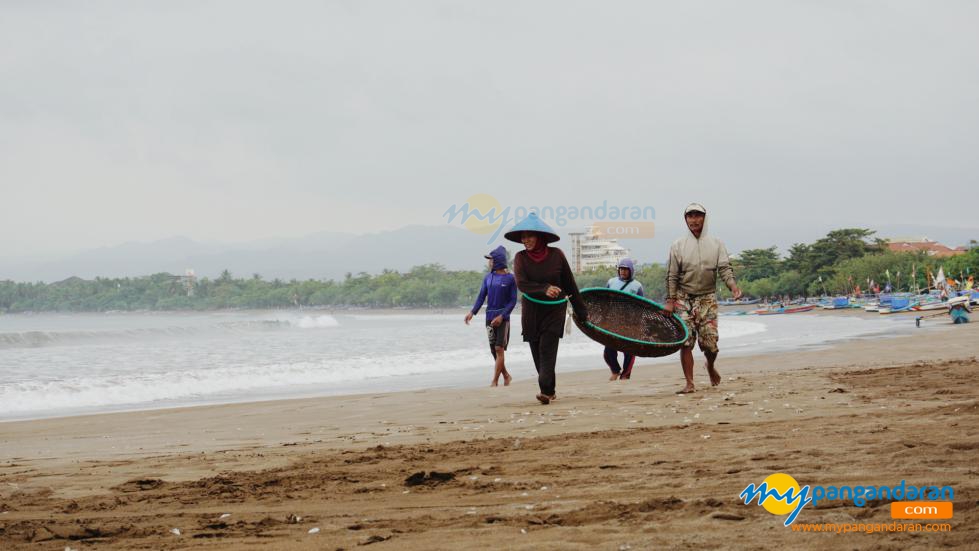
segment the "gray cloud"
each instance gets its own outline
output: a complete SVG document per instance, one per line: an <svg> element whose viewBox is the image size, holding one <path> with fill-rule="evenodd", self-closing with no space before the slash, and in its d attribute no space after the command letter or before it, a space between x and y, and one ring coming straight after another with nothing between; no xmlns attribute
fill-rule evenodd
<svg viewBox="0 0 979 551"><path fill-rule="evenodd" d="M289 2L226 2L6 3L0 10L0 183L6 209L0 220L0 256L63 251L185 234L204 241L235 241L329 230L357 233L414 224L439 224L444 207L482 191L507 204L588 204L604 200L654 205L666 227L690 199L711 204L714 227L814 228L903 224L972 225L970 201L953 198L976 193L979 143L979 39L973 29L979 6L969 2L612 2ZM770 244L769 235L759 235L758 246Z"/></svg>

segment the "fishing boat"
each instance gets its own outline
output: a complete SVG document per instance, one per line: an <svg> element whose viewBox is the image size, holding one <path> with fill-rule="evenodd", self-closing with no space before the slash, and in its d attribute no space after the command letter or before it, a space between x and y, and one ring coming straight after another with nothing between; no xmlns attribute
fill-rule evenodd
<svg viewBox="0 0 979 551"><path fill-rule="evenodd" d="M919 304L910 309L917 311L929 311L947 309L947 304L940 302L929 302L931 303Z"/></svg>
<svg viewBox="0 0 979 551"><path fill-rule="evenodd" d="M759 303L761 299L759 298L755 298L753 299L740 299L736 300L730 299L725 299L718 302L718 305L723 306L730 306L751 305Z"/></svg>
<svg viewBox="0 0 979 551"><path fill-rule="evenodd" d="M773 309L763 310L759 310L755 312L759 315L791 314L794 313L807 312L815 309L817 305L803 305L799 306L783 307Z"/></svg>
<svg viewBox="0 0 979 551"><path fill-rule="evenodd" d="M912 302L910 298L906 296L892 296L889 306L885 307L882 306L879 310L879 314L890 314L902 312L911 311L912 307L916 305L916 304Z"/></svg>
<svg viewBox="0 0 979 551"><path fill-rule="evenodd" d="M851 307L848 297L836 297L832 299L832 302L822 304L822 309L845 309Z"/></svg>

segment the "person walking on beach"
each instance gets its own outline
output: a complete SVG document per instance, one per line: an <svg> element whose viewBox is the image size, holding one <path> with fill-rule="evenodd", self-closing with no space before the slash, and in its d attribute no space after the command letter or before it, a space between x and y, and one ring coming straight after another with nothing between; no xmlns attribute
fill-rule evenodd
<svg viewBox="0 0 979 551"><path fill-rule="evenodd" d="M683 212L689 234L675 241L670 248L667 273L667 299L665 307L666 312L677 312L690 329L688 339L681 349L681 365L687 385L677 393L691 393L695 391L693 375L694 368L693 349L695 339L706 358L706 366L712 386L717 386L722 379L715 365L718 353L717 310L716 288L718 276L722 279L737 301L743 294L737 285L726 248L721 241L707 234L706 209L698 203L690 203Z"/></svg>
<svg viewBox="0 0 979 551"><path fill-rule="evenodd" d="M505 352L508 346L510 327L510 315L516 304L517 296L517 287L514 276L507 270L507 254L504 246L500 246L486 255L489 272L484 278L474 306L467 314L464 321L468 325L472 319L479 311L485 301L487 301L486 318L486 329L491 353L495 361L495 368L491 386L498 386L499 378L503 376L504 386L509 386L512 378L505 366Z"/></svg>
<svg viewBox="0 0 979 551"><path fill-rule="evenodd" d="M607 288L630 293L640 296L645 296L642 284L634 278L634 262L628 258L624 258L617 263L618 276L610 279L607 283ZM635 355L623 352L623 360L621 368L618 362L618 351L613 348L606 346L604 352L604 359L612 373L609 380L614 381L619 379L626 380L630 379L633 366L635 362Z"/></svg>
<svg viewBox="0 0 979 551"><path fill-rule="evenodd" d="M506 239L523 244L525 249L517 253L514 260L514 270L518 289L523 293L521 319L523 339L529 344L537 373L540 392L535 397L545 405L556 398L556 377L555 372L558 347L564 332L568 299L571 304L576 317L583 322L587 320L587 310L582 300L570 266L563 252L559 249L547 245L559 240L559 236L533 212L504 234Z"/></svg>

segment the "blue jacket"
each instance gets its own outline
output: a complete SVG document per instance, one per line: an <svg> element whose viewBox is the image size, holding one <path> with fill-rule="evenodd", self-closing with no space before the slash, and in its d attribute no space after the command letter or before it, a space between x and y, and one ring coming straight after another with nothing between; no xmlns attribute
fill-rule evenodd
<svg viewBox="0 0 979 551"><path fill-rule="evenodd" d="M611 278L607 283L607 288L618 290L635 294L639 296L644 296L643 286L640 282L634 279L635 268L632 259L624 258L618 264L617 268L627 268L629 271L629 280L623 280L618 277Z"/></svg>
<svg viewBox="0 0 979 551"><path fill-rule="evenodd" d="M484 301L487 301L486 317L490 320L502 314L505 321L509 319L511 313L517 302L517 288L514 275L510 273L502 274L494 273L498 269L506 268L506 250L501 246L490 253L489 257L493 260L493 270L485 276L480 289L479 294L471 311L474 315L478 313Z"/></svg>

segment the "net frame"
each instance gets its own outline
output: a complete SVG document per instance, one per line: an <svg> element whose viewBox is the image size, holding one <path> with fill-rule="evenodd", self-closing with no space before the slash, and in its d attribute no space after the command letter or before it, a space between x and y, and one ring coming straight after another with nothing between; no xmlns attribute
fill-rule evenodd
<svg viewBox="0 0 979 551"><path fill-rule="evenodd" d="M633 303L635 308L647 309L651 307L657 314L644 323L661 323L667 320L673 327L671 332L676 336L675 340L665 341L654 341L635 338L596 324L592 321L593 317L589 315L589 320L583 323L573 316L574 321L584 334L595 341L620 351L644 357L657 357L669 355L679 350L690 337L689 327L675 312L667 316L662 305L650 299L625 291L615 289L594 287L582 289L581 294L586 305L602 295L613 297L615 301L624 304Z"/></svg>

